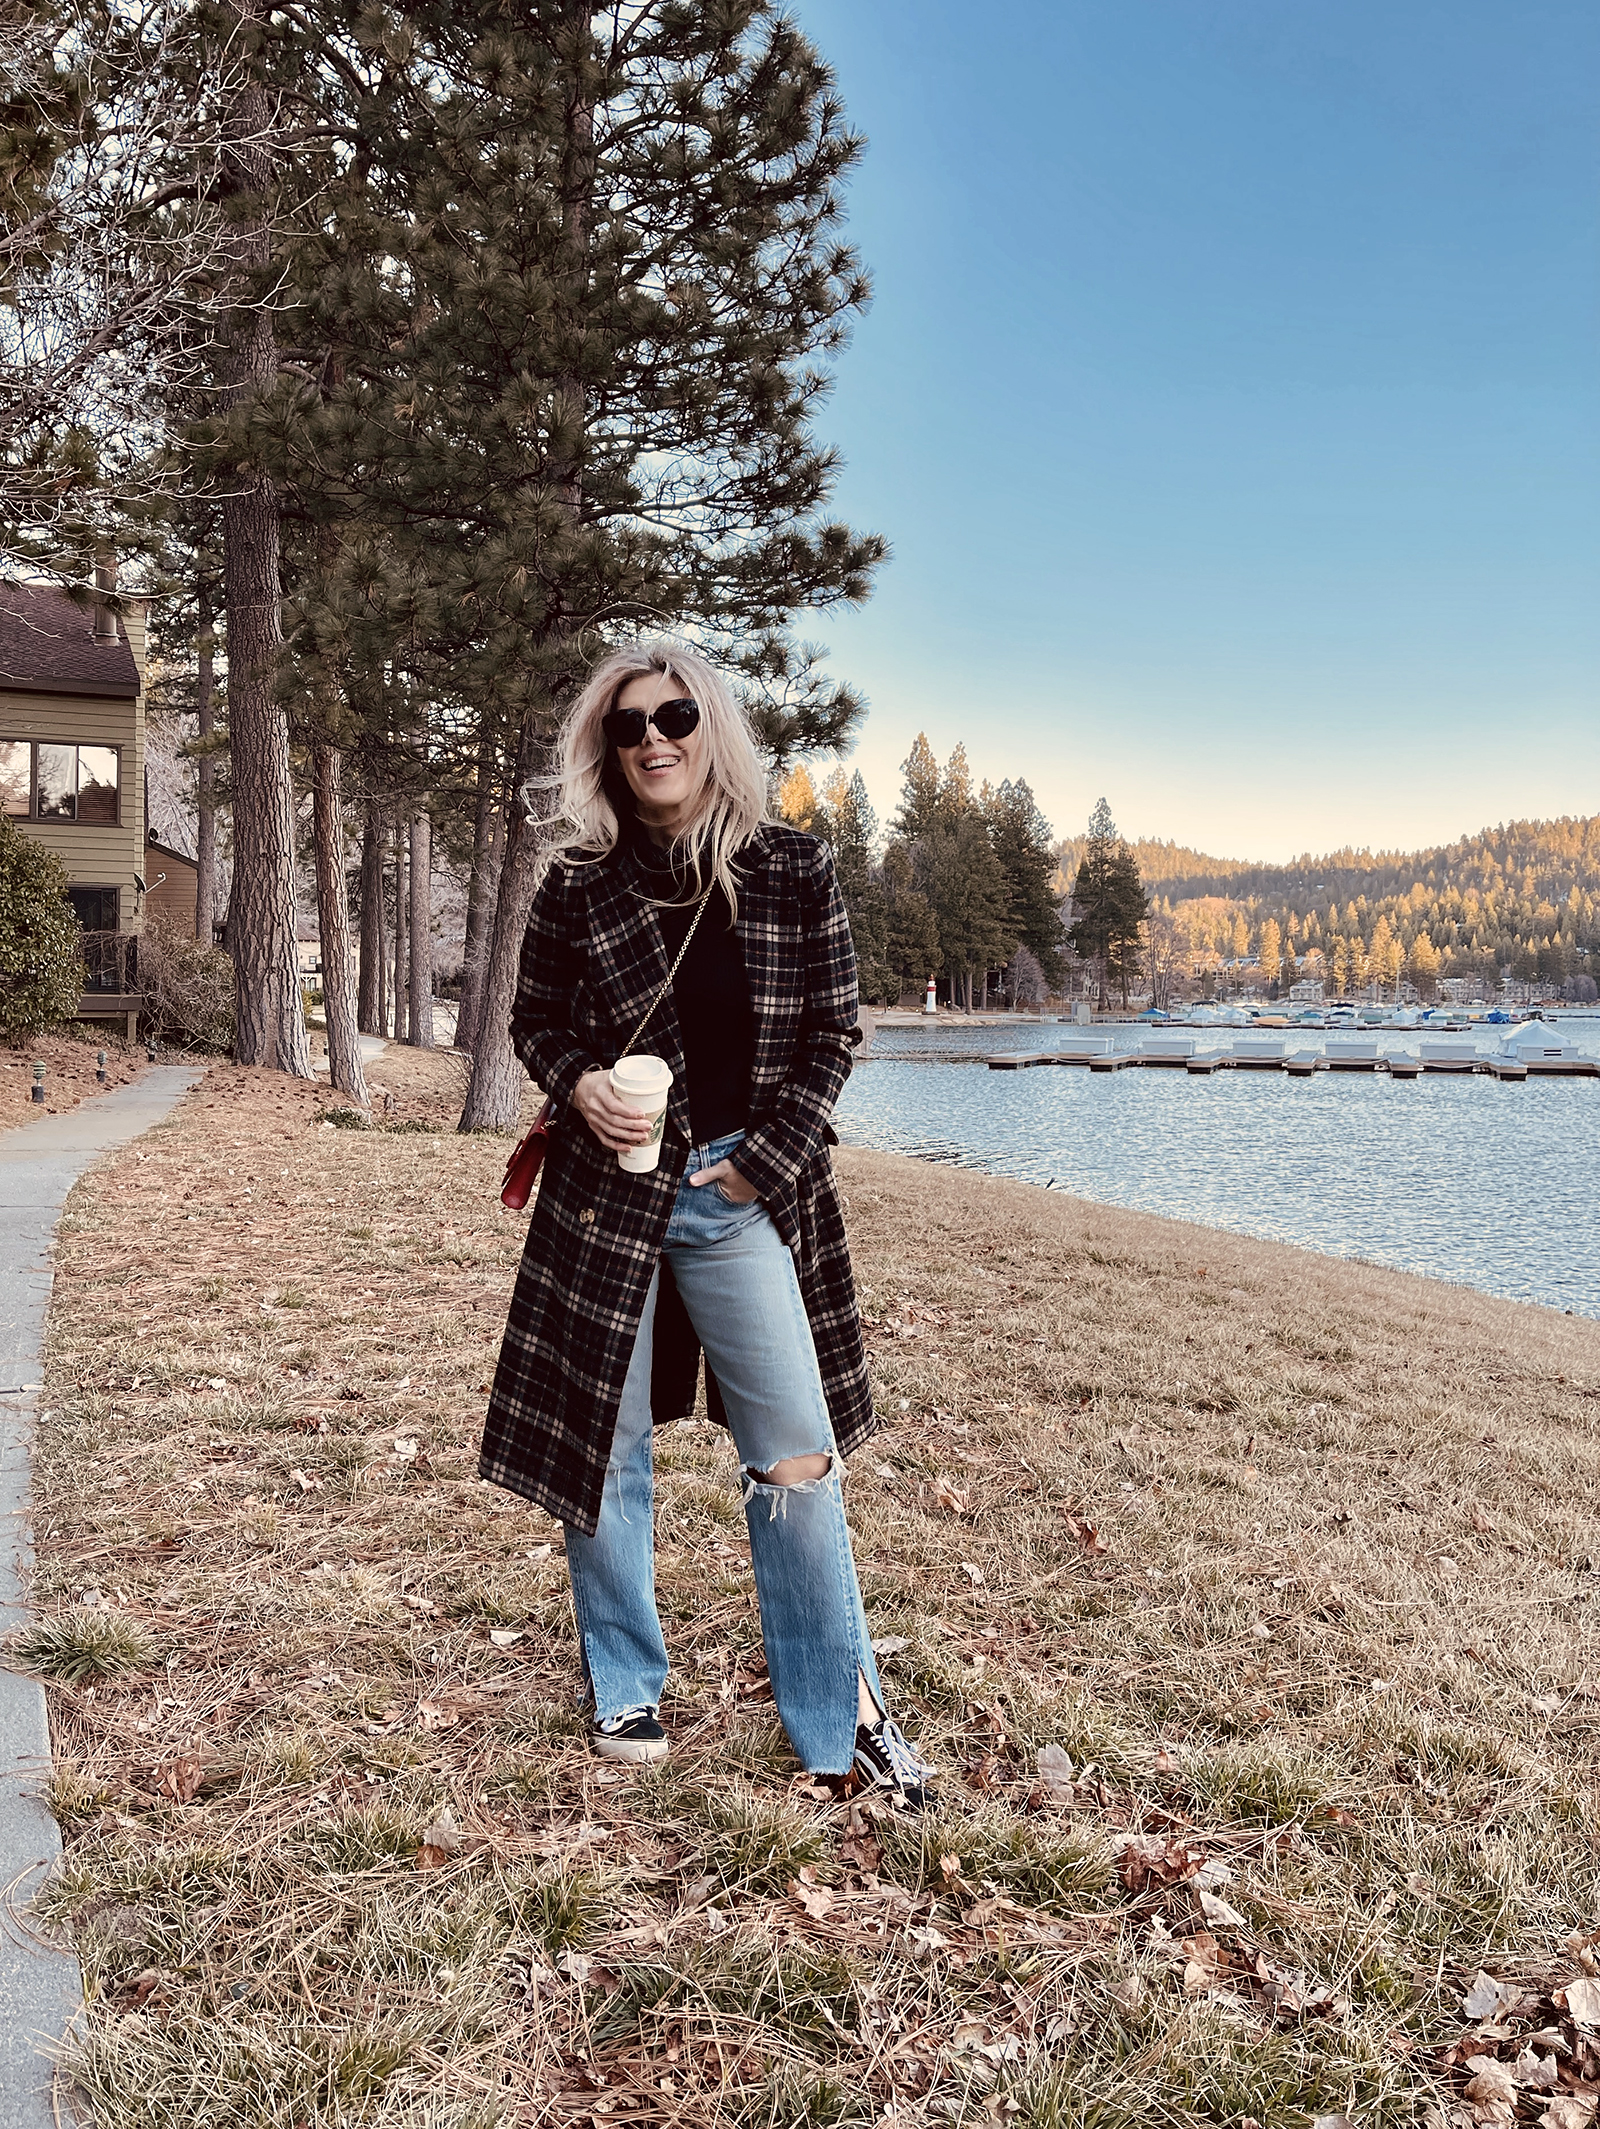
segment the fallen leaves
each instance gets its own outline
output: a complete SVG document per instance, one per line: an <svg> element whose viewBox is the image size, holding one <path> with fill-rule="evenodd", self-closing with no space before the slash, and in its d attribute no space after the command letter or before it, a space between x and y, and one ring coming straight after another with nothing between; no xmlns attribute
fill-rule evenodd
<svg viewBox="0 0 1600 2129"><path fill-rule="evenodd" d="M461 1831L447 1804L423 1832L416 1859L416 1867L420 1872L442 1868L461 1846Z"/></svg>
<svg viewBox="0 0 1600 2129"><path fill-rule="evenodd" d="M1074 1762L1062 1747L1053 1743L1040 1748L1037 1757L1037 1769L1048 1794L1061 1800L1071 1800L1076 1796Z"/></svg>
<svg viewBox="0 0 1600 2129"><path fill-rule="evenodd" d="M789 1897L810 1919L820 1921L826 1919L832 1911L835 1897L830 1888L818 1882L815 1866L808 1865L801 1868L796 1878L789 1883L786 1889Z"/></svg>
<svg viewBox="0 0 1600 2129"><path fill-rule="evenodd" d="M1593 2094L1554 2096L1538 2118L1542 2129L1591 2129L1596 2120L1597 2100Z"/></svg>
<svg viewBox="0 0 1600 2129"><path fill-rule="evenodd" d="M1537 2118L1543 2129L1593 2129L1600 2092L1600 1981L1582 1975L1550 1989L1479 1971L1461 1999L1462 2012L1476 2021L1476 2028L1445 2052L1445 2062L1458 2064L1466 2105L1457 2118L1477 2129L1506 2129L1519 2118L1519 2103L1548 2101ZM1570 1937L1566 1948L1577 1956L1587 1940Z"/></svg>
<svg viewBox="0 0 1600 2129"><path fill-rule="evenodd" d="M1063 1516L1069 1530L1087 1555L1094 1556L1105 1554L1109 1549L1096 1526L1064 1510Z"/></svg>
<svg viewBox="0 0 1600 2129"><path fill-rule="evenodd" d="M1196 1893L1202 1911L1208 1920L1219 1926L1240 1929L1248 1927L1247 1918L1218 1895L1202 1887Z"/></svg>
<svg viewBox="0 0 1600 2129"><path fill-rule="evenodd" d="M1499 1981L1480 1970L1462 2000L1461 2008L1466 2016L1476 2021L1494 2018L1503 2011L1514 2009L1524 1993L1518 1984Z"/></svg>
<svg viewBox="0 0 1600 2129"><path fill-rule="evenodd" d="M1157 1834L1129 1834L1113 1845L1119 1849L1118 1871L1123 1883L1132 1891L1179 1884L1192 1876L1206 1861L1204 1850Z"/></svg>
<svg viewBox="0 0 1600 2129"><path fill-rule="evenodd" d="M1600 2033L1600 1980L1586 1978L1570 1982L1561 1990L1557 1991L1555 1999L1558 2006L1566 2009L1576 2024L1592 2032Z"/></svg>

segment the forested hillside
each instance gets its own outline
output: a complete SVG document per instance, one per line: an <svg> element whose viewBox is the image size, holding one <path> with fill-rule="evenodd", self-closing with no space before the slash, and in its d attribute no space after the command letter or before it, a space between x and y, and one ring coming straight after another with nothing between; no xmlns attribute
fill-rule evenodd
<svg viewBox="0 0 1600 2129"><path fill-rule="evenodd" d="M1413 853L1345 849L1276 866L1213 857L1174 844L1139 839L1132 845L1155 910L1170 916L1199 960L1237 960L1277 950L1303 964L1311 955L1330 969L1340 945L1351 980L1377 949L1387 959L1391 940L1415 975L1427 977L1511 971L1522 978L1566 982L1590 973L1589 956L1600 944L1600 815L1508 823L1445 845ZM1082 839L1068 839L1058 846L1061 877L1069 880L1082 853Z"/></svg>

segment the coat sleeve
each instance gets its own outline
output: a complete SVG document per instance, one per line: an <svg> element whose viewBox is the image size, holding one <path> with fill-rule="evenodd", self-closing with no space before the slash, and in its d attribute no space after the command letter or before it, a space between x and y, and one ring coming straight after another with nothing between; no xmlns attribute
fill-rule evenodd
<svg viewBox="0 0 1600 2129"><path fill-rule="evenodd" d="M584 940L584 897L571 868L556 860L536 891L521 951L517 989L511 1023L512 1045L533 1079L558 1108L566 1106L580 1077L600 1063L576 1041L572 1025L572 1001L585 971Z"/></svg>
<svg viewBox="0 0 1600 2129"><path fill-rule="evenodd" d="M851 933L829 848L819 841L800 879L802 1012L798 1042L771 1119L752 1130L733 1155L733 1165L763 1198L772 1199L787 1190L831 1136L830 1121L838 1095L849 1073L859 1014L857 972Z"/></svg>

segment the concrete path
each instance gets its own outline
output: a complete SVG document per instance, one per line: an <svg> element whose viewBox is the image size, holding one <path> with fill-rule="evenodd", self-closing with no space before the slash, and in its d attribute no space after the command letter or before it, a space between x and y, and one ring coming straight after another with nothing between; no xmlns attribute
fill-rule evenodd
<svg viewBox="0 0 1600 2129"><path fill-rule="evenodd" d="M361 1032L358 1037L361 1058L364 1067L372 1064L385 1053L389 1046L389 1038ZM323 1056L313 1060L313 1071L316 1076L327 1077L330 1070L327 1058Z"/></svg>
<svg viewBox="0 0 1600 2129"><path fill-rule="evenodd" d="M49 1258L58 1217L71 1187L95 1160L160 1123L203 1072L199 1067L158 1067L131 1084L85 1101L70 1112L0 1133L0 1635L27 1623L23 1599L31 1558L27 1453L42 1375L43 1329L53 1281ZM23 1910L62 1851L58 1831L41 1796L51 1768L44 1690L33 1677L0 1668L0 2072L0 2124L5 2129L49 2129L59 2118L51 2102L52 2070L38 2042L63 2033L82 1999L76 1958L41 1944L29 1932Z"/></svg>

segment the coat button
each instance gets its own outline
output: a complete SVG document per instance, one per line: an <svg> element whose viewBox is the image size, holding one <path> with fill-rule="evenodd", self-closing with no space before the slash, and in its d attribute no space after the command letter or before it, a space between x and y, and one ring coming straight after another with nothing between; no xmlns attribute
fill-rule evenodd
<svg viewBox="0 0 1600 2129"><path fill-rule="evenodd" d="M590 1224L594 1222L596 1215L594 1209L584 1209L578 1216L581 1224Z"/></svg>

